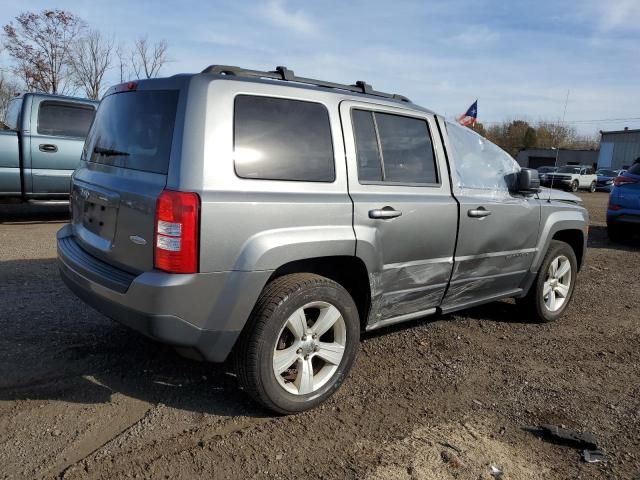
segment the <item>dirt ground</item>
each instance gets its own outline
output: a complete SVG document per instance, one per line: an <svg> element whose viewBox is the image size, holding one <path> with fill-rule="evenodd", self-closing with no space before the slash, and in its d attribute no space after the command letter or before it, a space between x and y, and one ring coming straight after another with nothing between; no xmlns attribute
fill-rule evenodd
<svg viewBox="0 0 640 480"><path fill-rule="evenodd" d="M504 301L452 315L429 318L363 336L361 352L349 378L336 395L320 409L291 417L275 417L253 405L238 388L225 367L193 362L118 325L85 306L68 291L59 279L55 262L55 233L65 221L66 208L0 207L0 479L204 478L477 479L640 479L640 243L637 238L623 245L608 242L604 220L606 193L581 195L592 216L589 250L571 306L559 323L542 325L526 323L513 302ZM523 428L548 423L594 432L609 458L604 464L584 464L577 450L543 441ZM504 474L491 477L492 466Z"/></svg>

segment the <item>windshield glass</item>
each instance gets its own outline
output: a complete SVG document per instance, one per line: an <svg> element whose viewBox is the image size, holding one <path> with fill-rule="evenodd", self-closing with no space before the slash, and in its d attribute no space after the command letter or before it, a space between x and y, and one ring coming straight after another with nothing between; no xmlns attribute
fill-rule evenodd
<svg viewBox="0 0 640 480"><path fill-rule="evenodd" d="M101 102L94 122L86 141L83 156L89 162L111 165L119 167L165 174L167 173L174 127L178 95L178 91L164 91L156 90L119 93L107 96Z"/></svg>
<svg viewBox="0 0 640 480"><path fill-rule="evenodd" d="M613 177L617 176L617 172L613 170L605 169L600 169L596 171L596 173L597 175Z"/></svg>
<svg viewBox="0 0 640 480"><path fill-rule="evenodd" d="M558 173L572 173L579 174L581 169L580 167L566 166L565 166L558 169Z"/></svg>

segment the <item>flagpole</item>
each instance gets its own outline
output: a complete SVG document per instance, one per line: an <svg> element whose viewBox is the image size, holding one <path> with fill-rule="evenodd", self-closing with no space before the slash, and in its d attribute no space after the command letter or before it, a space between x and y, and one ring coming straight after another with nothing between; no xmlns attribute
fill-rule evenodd
<svg viewBox="0 0 640 480"><path fill-rule="evenodd" d="M564 125L565 121L570 91L568 88L565 102L561 124ZM555 170L553 173L549 191L548 202L549 204L551 200L551 193L553 186L555 174ZM557 168L557 164L559 156L560 147L559 144L556 147L556 154L554 164L554 168L558 169Z"/></svg>

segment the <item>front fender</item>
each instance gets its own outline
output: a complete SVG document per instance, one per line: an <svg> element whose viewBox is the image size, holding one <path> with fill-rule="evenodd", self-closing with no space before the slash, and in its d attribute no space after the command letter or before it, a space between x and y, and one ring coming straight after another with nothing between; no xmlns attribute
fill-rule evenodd
<svg viewBox="0 0 640 480"><path fill-rule="evenodd" d="M533 260L530 271L537 274L543 259L555 234L561 231L568 230L578 230L582 232L583 236L583 252L586 252L588 232L589 219L587 210L583 208L573 207L564 208L560 210L554 210L545 215L545 207L543 204L543 215L542 222L536 255ZM548 209L557 208L553 206Z"/></svg>

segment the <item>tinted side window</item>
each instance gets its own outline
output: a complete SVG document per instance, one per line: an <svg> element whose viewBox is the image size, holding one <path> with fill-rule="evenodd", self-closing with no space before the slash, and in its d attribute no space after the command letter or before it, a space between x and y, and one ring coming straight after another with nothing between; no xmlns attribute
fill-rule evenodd
<svg viewBox="0 0 640 480"><path fill-rule="evenodd" d="M18 130L19 125L20 121L20 115L22 107L23 98L17 98L10 101L7 108L5 116L5 124L12 130Z"/></svg>
<svg viewBox="0 0 640 480"><path fill-rule="evenodd" d="M40 103L38 115L38 125L37 129L39 134L72 137L86 137L95 113L95 109L90 106L52 101L45 101Z"/></svg>
<svg viewBox="0 0 640 480"><path fill-rule="evenodd" d="M383 113L375 113L382 151L382 156L384 167L384 180L389 182L412 183L437 183L437 179L433 149L427 124L425 120Z"/></svg>
<svg viewBox="0 0 640 480"><path fill-rule="evenodd" d="M382 181L383 178L377 137L372 112L360 110L353 110L352 115L352 120L354 132L357 155L358 171L358 177L360 181Z"/></svg>
<svg viewBox="0 0 640 480"><path fill-rule="evenodd" d="M430 183L438 183L438 177L428 124L425 120L391 114L359 110L352 110L352 118L356 147L358 167L358 177L360 182L383 181L393 183L413 184Z"/></svg>
<svg viewBox="0 0 640 480"><path fill-rule="evenodd" d="M458 187L465 188L508 191L514 179L514 173L520 171L520 167L511 156L500 148L466 127L447 122L447 132L452 152L452 161L456 174Z"/></svg>
<svg viewBox="0 0 640 480"><path fill-rule="evenodd" d="M328 111L324 106L318 103L286 99L244 95L238 95L235 101L234 136L234 162L237 175L243 178L324 182L331 182L335 180L335 171L332 139Z"/></svg>

